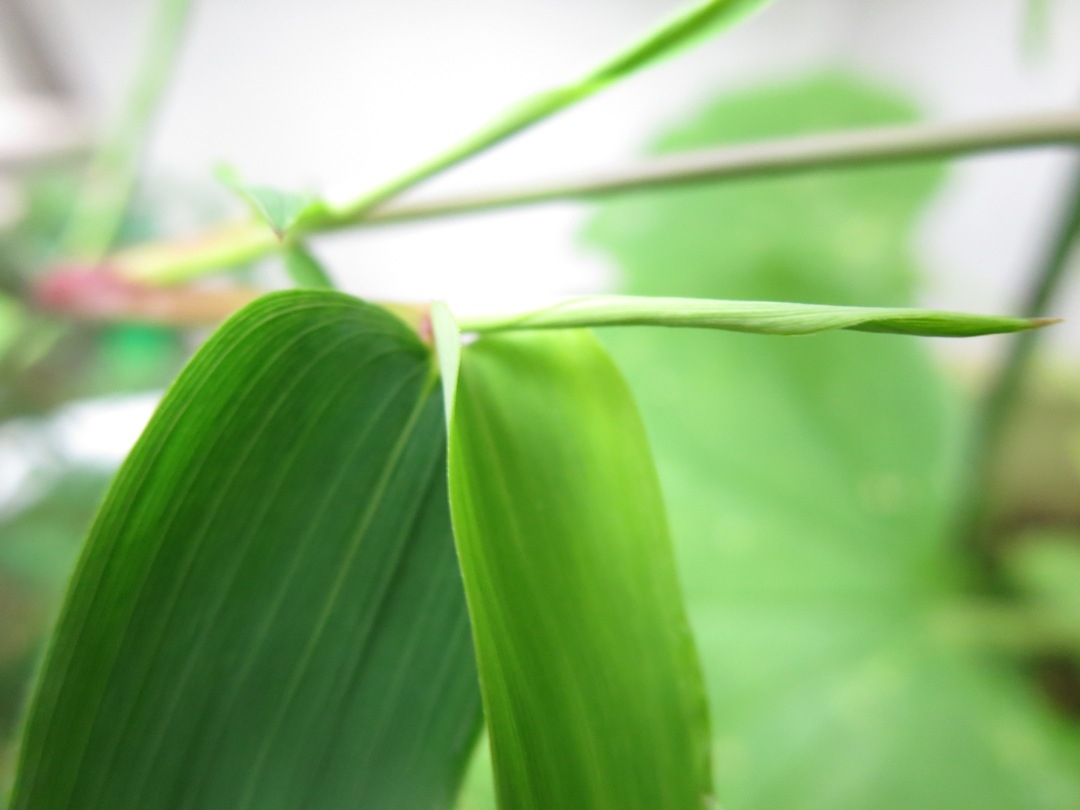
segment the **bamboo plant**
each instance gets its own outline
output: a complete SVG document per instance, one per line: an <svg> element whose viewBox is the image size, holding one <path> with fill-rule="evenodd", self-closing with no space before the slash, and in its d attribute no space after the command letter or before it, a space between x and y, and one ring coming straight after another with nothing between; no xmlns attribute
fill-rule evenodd
<svg viewBox="0 0 1080 810"><path fill-rule="evenodd" d="M112 241L133 173L131 158L165 73L152 69L124 133L104 150L67 247L92 262L94 273L128 293L181 285L273 253L284 259L297 288L261 296L235 313L202 346L169 390L117 476L89 534L29 702L11 801L12 810L125 810L129 808L441 808L453 806L480 730L486 728L499 808L699 810L715 801L708 700L678 578L658 476L633 394L593 330L613 326L736 331L770 340L834 330L955 338L1033 330L1048 324L1043 301L1019 318L912 309L638 296L581 298L529 312L477 318L458 317L442 303L402 310L339 293L305 244L322 232L559 199L643 192L663 184L714 183L737 177L1080 141L1080 115L1070 114L958 127L902 127L715 150L657 160L625 171L466 198L395 204L398 195L690 45L709 39L765 4L762 0L707 0L689 8L575 82L527 100L468 139L344 205L248 184L231 171L222 176L250 206L251 216L190 240L148 244L100 258ZM172 32L187 5L170 0L163 15ZM99 183L113 176L104 204Z"/></svg>

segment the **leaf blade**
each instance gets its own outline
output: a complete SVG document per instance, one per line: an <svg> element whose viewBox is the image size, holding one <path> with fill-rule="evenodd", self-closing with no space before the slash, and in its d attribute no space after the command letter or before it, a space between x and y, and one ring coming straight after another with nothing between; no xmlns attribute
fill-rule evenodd
<svg viewBox="0 0 1080 810"><path fill-rule="evenodd" d="M478 722L479 700L464 600L452 544L442 463L445 433L427 351L394 316L338 293L290 292L264 297L237 315L203 348L170 392L110 492L86 547L27 724L12 808L293 807L359 795L377 806L449 806Z"/></svg>
<svg viewBox="0 0 1080 810"><path fill-rule="evenodd" d="M541 310L517 315L470 319L461 323L465 331L491 332L515 330L637 325L713 329L769 335L806 335L835 330L848 330L931 337L970 337L1013 332L1042 327L1057 321L1044 319L1031 319L909 308L865 307L756 301L612 295L573 299Z"/></svg>
<svg viewBox="0 0 1080 810"><path fill-rule="evenodd" d="M452 515L473 623L500 807L698 808L710 790L708 721L701 675L680 600L661 499L640 419L617 370L589 332L488 337L463 349L451 432L450 471Z"/></svg>

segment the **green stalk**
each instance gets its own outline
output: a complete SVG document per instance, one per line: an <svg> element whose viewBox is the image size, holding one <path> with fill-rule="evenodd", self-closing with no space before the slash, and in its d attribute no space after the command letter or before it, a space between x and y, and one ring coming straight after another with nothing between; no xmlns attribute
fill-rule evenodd
<svg viewBox="0 0 1080 810"><path fill-rule="evenodd" d="M694 5L662 24L647 35L578 80L532 97L459 143L388 182L376 188L330 214L329 221L355 221L380 204L429 179L493 147L519 133L602 91L611 85L720 29L733 24L772 0L707 0Z"/></svg>
<svg viewBox="0 0 1080 810"><path fill-rule="evenodd" d="M388 224L570 200L587 200L660 188L822 170L831 170L876 164L939 159L997 151L1057 145L1080 146L1080 110L1063 113L1034 115L966 123L922 124L855 130L691 151L658 157L636 165L572 178L563 178L518 188L432 199L383 207L360 220L335 223L334 228Z"/></svg>
<svg viewBox="0 0 1080 810"><path fill-rule="evenodd" d="M315 205L291 226L289 235L298 239L318 232L346 227L363 219L375 208L388 200L590 97L632 74L734 24L772 0L702 0L667 21L578 80L537 95L512 109L489 125L448 149L342 206ZM211 249L195 257L187 250L180 263L160 273L127 273L144 281L177 282L227 266L253 260L276 250L278 242L259 222L227 226L233 237L222 239L217 233L210 236Z"/></svg>
<svg viewBox="0 0 1080 810"><path fill-rule="evenodd" d="M885 127L694 151L654 159L628 167L524 187L384 206L356 215L333 211L321 213L318 219L301 220L289 233L297 237L354 227L368 227L566 200L585 200L674 186L896 162L935 159L1011 149L1080 144L1080 111L975 122ZM148 244L114 256L111 264L119 274L148 283L178 283L257 258L279 248L279 238L262 222L235 222L190 241Z"/></svg>
<svg viewBox="0 0 1080 810"><path fill-rule="evenodd" d="M1031 364L1038 346L1039 335L1033 331L1014 337L1001 364L993 378L977 415L969 464L970 473L960 511L960 536L965 549L979 562L984 574L993 576L994 562L986 535L990 517L994 474L1000 464L1004 440L1030 373ZM1080 238L1080 165L1074 171L1068 198L1057 232L1020 308L1021 317L1042 318L1049 312L1067 277L1071 256Z"/></svg>
<svg viewBox="0 0 1080 810"><path fill-rule="evenodd" d="M69 256L95 262L101 259L114 244L127 211L136 181L139 165L151 126L170 78L189 15L192 0L160 0L137 77L120 119L95 156L62 241L64 252Z"/></svg>

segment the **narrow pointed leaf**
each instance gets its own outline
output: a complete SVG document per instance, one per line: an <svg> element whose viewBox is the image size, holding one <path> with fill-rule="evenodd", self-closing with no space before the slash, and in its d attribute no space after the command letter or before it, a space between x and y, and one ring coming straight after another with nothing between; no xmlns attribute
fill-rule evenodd
<svg viewBox="0 0 1080 810"><path fill-rule="evenodd" d="M450 806L479 720L479 695L465 604L451 536L445 476L445 430L430 352L396 317L344 294L292 290L262 298L231 319L199 353L172 388L114 483L86 544L29 712L12 810L232 810L364 807L426 810Z"/></svg>
<svg viewBox="0 0 1080 810"><path fill-rule="evenodd" d="M592 73L582 84L589 86L604 86L663 59L667 58L705 38L736 24L768 3L772 0L706 0L685 9L657 27L647 35L605 63Z"/></svg>
<svg viewBox="0 0 1080 810"><path fill-rule="evenodd" d="M446 304L436 301L431 307L429 315L432 334L435 343L436 351L444 392L444 403L448 428L452 422L458 374L461 360L461 334L456 321Z"/></svg>
<svg viewBox="0 0 1080 810"><path fill-rule="evenodd" d="M681 601L657 478L637 410L616 368L589 332L487 337L463 349L451 431L450 484L455 533L471 613L500 807L510 810L573 808L580 810L701 810L710 791L708 719L700 670Z"/></svg>
<svg viewBox="0 0 1080 810"><path fill-rule="evenodd" d="M751 301L625 296L599 296L572 300L537 311L517 315L470 319L461 323L464 331L490 332L529 329L551 329L590 326L643 325L701 328L774 335L804 335L840 329L847 330L936 337L967 337L1021 331L1056 323L1048 319L1030 319L907 308L862 307Z"/></svg>

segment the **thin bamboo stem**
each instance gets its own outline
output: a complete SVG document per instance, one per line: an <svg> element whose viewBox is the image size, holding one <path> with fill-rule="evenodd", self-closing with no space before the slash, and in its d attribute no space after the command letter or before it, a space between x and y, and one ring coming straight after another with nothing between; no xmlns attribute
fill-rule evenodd
<svg viewBox="0 0 1080 810"><path fill-rule="evenodd" d="M973 155L999 151L1059 146L1080 146L1080 110L964 123L944 123L875 128L708 149L660 157L626 167L548 182L476 193L390 203L357 214L345 209L329 212L314 223L298 223L296 238L352 228L370 227L570 200L581 201L662 188L777 175ZM271 230L260 222L240 221L182 242L149 244L115 255L110 263L114 271L133 279L151 283L178 283L249 261L279 249L280 243Z"/></svg>

